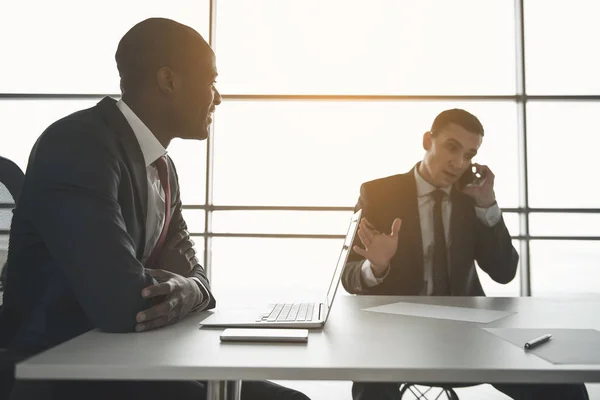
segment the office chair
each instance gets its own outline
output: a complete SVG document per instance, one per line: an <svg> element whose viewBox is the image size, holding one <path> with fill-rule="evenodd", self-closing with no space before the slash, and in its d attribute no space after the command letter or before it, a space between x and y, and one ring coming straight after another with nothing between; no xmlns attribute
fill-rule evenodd
<svg viewBox="0 0 600 400"><path fill-rule="evenodd" d="M23 184L24 178L24 173L15 163L3 157L0 157L0 231L9 232L12 218L12 211L19 198ZM24 358L2 347L7 343L0 343L0 400L8 399L14 382L14 372L15 364ZM2 319L2 293L7 270L2 266L6 261L3 256L0 265L2 271L0 274L0 322ZM0 250L5 250L7 255L8 245L8 233L1 233L2 239L0 242L0 247L6 247Z"/></svg>
<svg viewBox="0 0 600 400"><path fill-rule="evenodd" d="M425 385L406 383L400 387L400 398L404 400L459 400L458 396L451 386L439 385Z"/></svg>
<svg viewBox="0 0 600 400"><path fill-rule="evenodd" d="M24 178L24 173L15 163L5 158L0 156L0 231L9 232L12 218L12 210L19 198L23 184ZM3 256L0 259L0 267L2 271L0 274L0 293L3 289L6 271L3 266L6 261ZM8 251L8 233L2 233L0 240L0 250ZM0 305L2 303L0 297Z"/></svg>

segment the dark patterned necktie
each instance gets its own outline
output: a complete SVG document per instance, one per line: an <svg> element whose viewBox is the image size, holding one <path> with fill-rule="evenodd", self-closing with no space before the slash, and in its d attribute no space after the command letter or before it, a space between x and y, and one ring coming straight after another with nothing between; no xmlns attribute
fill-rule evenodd
<svg viewBox="0 0 600 400"><path fill-rule="evenodd" d="M171 197L169 179L167 162L165 156L162 156L153 163L157 170L160 182L165 195L165 221L160 235L145 265L150 269L155 261L166 238L170 221L171 201Z"/></svg>
<svg viewBox="0 0 600 400"><path fill-rule="evenodd" d="M433 274L433 295L438 296L445 296L450 295L450 288L448 272L448 260L442 213L442 204L445 193L441 190L437 190L432 193L432 195L435 201L434 210L434 244L433 267L432 276Z"/></svg>

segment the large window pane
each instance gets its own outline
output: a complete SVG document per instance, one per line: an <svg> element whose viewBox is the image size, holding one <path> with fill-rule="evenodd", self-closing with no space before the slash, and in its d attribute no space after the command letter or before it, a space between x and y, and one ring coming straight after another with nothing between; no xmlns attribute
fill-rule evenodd
<svg viewBox="0 0 600 400"><path fill-rule="evenodd" d="M3 61L0 65L0 93L119 93L119 80L114 57L120 38L135 24L149 17L157 16L171 18L195 28L208 40L209 0L173 0L169 2L156 0L132 1L106 0L99 2L72 0L33 1L28 0L2 2L0 17L0 52L3 56Z"/></svg>
<svg viewBox="0 0 600 400"><path fill-rule="evenodd" d="M503 212L503 218L506 226L511 236L516 236L520 235L520 233L519 214L515 213L509 213Z"/></svg>
<svg viewBox="0 0 600 400"><path fill-rule="evenodd" d="M600 295L600 241L535 241L530 242L531 258L531 281L532 295L539 296L571 295L575 294L582 295Z"/></svg>
<svg viewBox="0 0 600 400"><path fill-rule="evenodd" d="M217 3L217 59L220 72L220 88L224 93L343 94L424 94L511 94L515 92L514 7L512 1L498 0L481 1L477 0L374 1L344 0L326 1L312 0L290 1L268 0L230 0Z"/></svg>
<svg viewBox="0 0 600 400"><path fill-rule="evenodd" d="M190 234L200 234L205 232L205 210L189 209L185 209L181 212L186 222Z"/></svg>
<svg viewBox="0 0 600 400"><path fill-rule="evenodd" d="M423 156L422 136L430 127L436 115L445 109L459 107L469 110L480 118L486 130L484 141L476 161L490 165L496 176L496 193L501 207L515 207L518 202L518 161L515 104L508 102L409 102L377 102L227 101L219 107L215 143L214 202L220 205L267 205L354 206L358 197L360 184L365 181L410 170Z"/></svg>
<svg viewBox="0 0 600 400"><path fill-rule="evenodd" d="M216 292L223 291L229 292L237 288L244 290L252 287L257 290L268 289L292 290L297 292L308 291L315 293L326 293L337 259L343 239L301 239L223 238L216 237L212 243L212 285ZM518 296L520 288L519 270L515 279L507 285L497 284L484 272L477 270L487 296ZM515 240L514 246L518 249L518 244Z"/></svg>
<svg viewBox="0 0 600 400"><path fill-rule="evenodd" d="M251 233L274 234L312 234L345 235L352 212L324 211L263 211L253 210L251 211L217 211L213 213L213 231L219 233Z"/></svg>
<svg viewBox="0 0 600 400"><path fill-rule="evenodd" d="M348 221L353 212L349 211L274 211L252 210L231 211L214 211L212 217L213 231L217 233L248 233L271 234L312 234L345 235ZM511 235L519 236L519 217L517 213L503 213L504 221ZM188 210L188 212L201 213L205 212L198 210Z"/></svg>
<svg viewBox="0 0 600 400"><path fill-rule="evenodd" d="M43 131L51 124L57 120L79 110L94 106L99 100L0 100L0 137L2 137L2 143L0 147L0 155L10 159L25 171L30 153L34 144Z"/></svg>
<svg viewBox="0 0 600 400"><path fill-rule="evenodd" d="M181 197L183 204L188 204L201 205L205 203L206 189L206 141L186 140L177 139L172 141L168 148L168 153L171 157L176 167L180 185Z"/></svg>
<svg viewBox="0 0 600 400"><path fill-rule="evenodd" d="M258 291L273 288L298 292L305 291L326 293L332 275L343 243L343 239L290 239L236 238L221 238L217 237L212 240L212 285L216 293L223 291L230 291L237 288L243 290L251 288Z"/></svg>
<svg viewBox="0 0 600 400"><path fill-rule="evenodd" d="M600 214L581 214L539 213L532 213L529 217L529 222L530 234L534 236L600 236ZM600 242L597 244L600 246Z"/></svg>
<svg viewBox="0 0 600 400"><path fill-rule="evenodd" d="M597 50L598 39L600 35L600 26L597 21L600 10L600 4L595 0L572 0L568 2L553 0L525 0L524 4L525 8L525 37L527 90L529 94L566 94L571 95L600 93L600 80L597 75L600 68L600 54Z"/></svg>
<svg viewBox="0 0 600 400"><path fill-rule="evenodd" d="M574 208L583 207L598 208L598 186L594 184L593 171L597 171L598 148L598 130L597 117L600 113L600 102L531 102L528 107L528 124L529 200L532 207L563 207Z"/></svg>

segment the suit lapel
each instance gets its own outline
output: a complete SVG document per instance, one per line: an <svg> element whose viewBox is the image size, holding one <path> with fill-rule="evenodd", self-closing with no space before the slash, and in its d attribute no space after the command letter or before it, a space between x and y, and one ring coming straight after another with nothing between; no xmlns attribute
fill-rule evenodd
<svg viewBox="0 0 600 400"><path fill-rule="evenodd" d="M124 160L129 170L132 171L132 181L136 194L136 205L138 209L142 211L138 216L138 223L140 227L141 235L141 245L138 245L138 260L142 257L144 250L146 231L146 222L148 198L147 175L145 161L137 139L131 127L121 112L116 105L116 100L106 97L97 104L100 111L104 117L108 125L118 133L120 141L126 155Z"/></svg>

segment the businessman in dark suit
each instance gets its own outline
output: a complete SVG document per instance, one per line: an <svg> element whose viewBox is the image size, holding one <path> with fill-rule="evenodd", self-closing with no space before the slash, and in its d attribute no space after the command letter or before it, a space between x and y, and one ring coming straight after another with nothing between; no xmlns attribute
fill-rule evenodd
<svg viewBox="0 0 600 400"><path fill-rule="evenodd" d="M495 199L493 174L489 167L475 164L482 176L462 188L459 182L465 173L470 174L472 160L482 143L484 130L479 120L465 110L453 109L442 112L435 118L431 129L423 135L424 158L410 172L364 183L360 189L360 195L356 209L363 210L357 238L342 277L343 284L348 293L371 295L478 296L484 295L475 267L475 261L494 281L505 284L515 277L519 256L512 245L510 235L503 221L501 211ZM493 385L499 390L515 399L588 399L585 385ZM355 382L352 389L354 400L399 399L399 383L377 383Z"/></svg>
<svg viewBox="0 0 600 400"><path fill-rule="evenodd" d="M15 212L11 233L4 307L1 314L0 335L3 343L16 352L29 355L51 347L94 328L110 332L146 331L177 322L193 311L214 308L215 302L205 272L198 262L183 216L177 174L166 150L172 138L207 139L212 112L222 99L214 85L217 74L214 53L201 36L191 28L167 19L153 18L137 24L120 41L115 58L121 79L122 100L105 98L94 107L74 113L54 123L40 136L31 153L22 194ZM15 389L15 396L28 397L38 387L58 398L165 399L205 399L205 386L198 382L48 382L31 384L20 382ZM303 394L266 382L243 382L242 399L307 399Z"/></svg>

